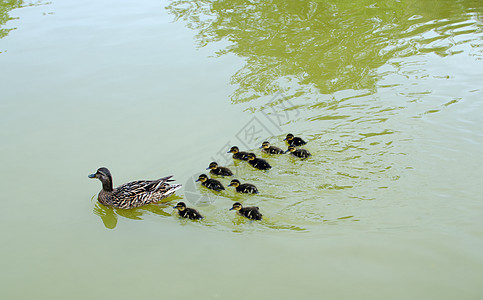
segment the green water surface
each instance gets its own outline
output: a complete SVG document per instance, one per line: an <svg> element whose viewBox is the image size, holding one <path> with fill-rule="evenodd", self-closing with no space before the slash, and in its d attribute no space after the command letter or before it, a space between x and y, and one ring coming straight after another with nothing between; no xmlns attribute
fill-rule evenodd
<svg viewBox="0 0 483 300"><path fill-rule="evenodd" d="M208 1L91 1L0 1L0 192L1 196L0 299L483 299L483 1ZM170 175L185 187L165 202L131 210L108 209L95 201L102 184L86 177L102 165L111 169L115 185L138 179L154 179ZM193 182L213 161L230 167L240 181L257 184L260 195L239 195L230 187L217 195ZM265 139L286 150L283 138L290 132L305 139L313 156L304 161L285 155L263 156L258 148ZM234 162L226 152L233 144L267 159L274 168L268 172L255 171L244 162ZM253 223L228 211L234 201L259 206L265 220ZM171 206L182 200L206 216L200 223L177 218ZM230 178L219 179L227 186Z"/></svg>

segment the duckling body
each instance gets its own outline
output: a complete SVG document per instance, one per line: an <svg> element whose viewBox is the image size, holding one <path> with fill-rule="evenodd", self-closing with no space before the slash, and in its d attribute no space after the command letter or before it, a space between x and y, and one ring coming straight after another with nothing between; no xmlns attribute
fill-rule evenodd
<svg viewBox="0 0 483 300"><path fill-rule="evenodd" d="M210 174L214 175L223 176L232 176L233 174L233 173L229 168L225 167L217 166L219 165L215 162L212 162L207 169L207 170L210 169Z"/></svg>
<svg viewBox="0 0 483 300"><path fill-rule="evenodd" d="M96 173L89 175L89 178L98 178L102 183L103 187L98 196L98 201L105 206L110 206L122 209L129 209L157 202L173 194L177 190L181 188L181 184L168 184L172 176L165 177L157 180L140 180L126 183L116 188L113 188L112 181L112 177L110 172L107 168L103 167L98 169Z"/></svg>
<svg viewBox="0 0 483 300"><path fill-rule="evenodd" d="M259 192L256 186L252 184L248 183L241 184L239 180L233 179L229 185L230 186L234 186L236 191L237 192L241 193L258 194Z"/></svg>
<svg viewBox="0 0 483 300"><path fill-rule="evenodd" d="M262 149L262 152L269 154L282 154L285 152L282 149L274 146L270 146L270 147L266 149Z"/></svg>
<svg viewBox="0 0 483 300"><path fill-rule="evenodd" d="M204 217L196 210L195 209L186 207L185 203L181 202L180 202L173 208L177 209L178 215L184 218L187 218L193 220L203 219Z"/></svg>
<svg viewBox="0 0 483 300"><path fill-rule="evenodd" d="M248 153L246 152L240 152L238 147L237 146L233 146L227 153L233 153L232 157L234 158L232 159L242 160L247 161L248 159Z"/></svg>
<svg viewBox="0 0 483 300"><path fill-rule="evenodd" d="M249 183L245 183L236 187L236 191L240 193L245 193L258 194L259 192L255 185Z"/></svg>
<svg viewBox="0 0 483 300"><path fill-rule="evenodd" d="M296 149L295 146L289 146L288 150L285 152L290 152L290 154L296 157L304 159L309 157L311 154L308 150L299 148L300 149Z"/></svg>
<svg viewBox="0 0 483 300"><path fill-rule="evenodd" d="M261 147L259 148L262 148L262 152L269 154L283 154L284 152L283 150L277 147L273 146L271 146L269 142L265 141L266 142L263 142Z"/></svg>
<svg viewBox="0 0 483 300"><path fill-rule="evenodd" d="M195 181L201 181L201 185L207 188L218 192L226 189L224 187L221 183L221 182L215 179L207 178L209 177L205 174L201 174L198 179L198 180Z"/></svg>
<svg viewBox="0 0 483 300"><path fill-rule="evenodd" d="M294 135L292 134L287 134L286 138L284 139L288 144L290 146L301 146L306 144L306 143L302 138L298 137L294 137Z"/></svg>
<svg viewBox="0 0 483 300"><path fill-rule="evenodd" d="M249 153L248 158L248 163L253 167L260 170L267 170L273 167L265 160L260 158L256 158L255 154L253 153Z"/></svg>
<svg viewBox="0 0 483 300"><path fill-rule="evenodd" d="M235 202L230 210L236 210L238 215L245 217L252 220L262 220L262 215L259 211L259 207L242 207L242 206L239 202Z"/></svg>

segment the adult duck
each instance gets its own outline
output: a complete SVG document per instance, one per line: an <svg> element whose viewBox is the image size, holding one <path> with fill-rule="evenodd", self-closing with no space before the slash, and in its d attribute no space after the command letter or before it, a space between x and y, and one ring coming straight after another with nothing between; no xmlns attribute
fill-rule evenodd
<svg viewBox="0 0 483 300"><path fill-rule="evenodd" d="M181 184L172 184L166 183L171 181L172 176L168 176L157 180L141 180L125 183L113 189L113 182L111 173L107 168L101 167L95 173L88 176L90 178L96 178L100 180L102 184L102 189L98 195L98 201L105 206L110 206L122 209L128 209L138 207L157 202L173 194L177 190L181 188Z"/></svg>

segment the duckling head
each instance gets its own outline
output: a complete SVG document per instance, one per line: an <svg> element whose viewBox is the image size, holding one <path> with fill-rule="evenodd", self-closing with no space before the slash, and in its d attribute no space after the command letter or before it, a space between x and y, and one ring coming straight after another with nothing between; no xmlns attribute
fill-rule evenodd
<svg viewBox="0 0 483 300"><path fill-rule="evenodd" d="M232 146L234 147L231 147L229 151L226 153L234 153L234 154L239 152L239 148L236 146Z"/></svg>
<svg viewBox="0 0 483 300"><path fill-rule="evenodd" d="M253 160L257 157L256 156L254 153L250 153L247 155L248 159L249 160Z"/></svg>
<svg viewBox="0 0 483 300"><path fill-rule="evenodd" d="M292 145L290 146L289 146L287 151L285 151L285 153L289 152L293 152L296 151L296 147Z"/></svg>
<svg viewBox="0 0 483 300"><path fill-rule="evenodd" d="M209 164L209 168L208 166L207 170L212 169L216 169L218 168L218 164L216 162L212 162Z"/></svg>
<svg viewBox="0 0 483 300"><path fill-rule="evenodd" d="M239 180L235 179L233 179L228 186L232 186L237 187L241 184Z"/></svg>
<svg viewBox="0 0 483 300"><path fill-rule="evenodd" d="M199 181L204 182L207 180L208 180L208 176L205 174L202 174L198 176L200 177L195 181Z"/></svg>
<svg viewBox="0 0 483 300"><path fill-rule="evenodd" d="M172 208L177 209L180 211L184 211L186 208L186 206L184 202L180 202L174 207Z"/></svg>
<svg viewBox="0 0 483 300"><path fill-rule="evenodd" d="M95 178L99 179L102 183L103 185L103 189L107 191L111 191L113 190L112 185L112 177L110 172L107 168L103 167L100 167L96 172L96 173L88 175L89 178Z"/></svg>
<svg viewBox="0 0 483 300"><path fill-rule="evenodd" d="M267 141L265 141L261 144L263 145L259 148L263 148L266 149L270 148L270 143Z"/></svg>
<svg viewBox="0 0 483 300"><path fill-rule="evenodd" d="M293 140L294 136L294 135L290 133L288 134L287 134L286 138L283 140L289 140L287 141Z"/></svg>
<svg viewBox="0 0 483 300"><path fill-rule="evenodd" d="M237 202L235 203L234 203L231 209L228 210L235 210L239 211L242 207L241 203Z"/></svg>

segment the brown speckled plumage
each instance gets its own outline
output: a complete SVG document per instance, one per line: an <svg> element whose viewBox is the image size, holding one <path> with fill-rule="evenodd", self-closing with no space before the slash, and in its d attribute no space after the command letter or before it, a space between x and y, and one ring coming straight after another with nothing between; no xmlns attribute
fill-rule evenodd
<svg viewBox="0 0 483 300"><path fill-rule="evenodd" d="M98 178L102 183L103 187L98 196L99 202L104 205L124 209L129 209L157 202L171 195L182 186L179 184L171 184L167 183L172 176L165 177L157 180L142 180L126 183L116 188L112 188L112 177L108 169L103 167L98 169L96 173L88 176L91 178Z"/></svg>

